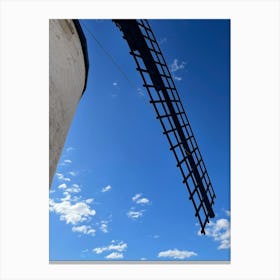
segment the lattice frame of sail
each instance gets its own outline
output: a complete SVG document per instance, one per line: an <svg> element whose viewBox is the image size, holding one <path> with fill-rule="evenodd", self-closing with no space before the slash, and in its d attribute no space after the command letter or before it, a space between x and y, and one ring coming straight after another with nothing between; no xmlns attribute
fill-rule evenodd
<svg viewBox="0 0 280 280"><path fill-rule="evenodd" d="M137 68L144 82L143 86L147 89L148 95L156 113L156 117L160 122L163 129L163 134L165 134L170 145L170 149L174 155L179 169L183 177L183 182L186 186L189 193L189 199L191 200L195 210L195 215L198 219L201 229L201 233L205 235L205 228L210 218L214 218L215 215L212 207L216 196L213 188L196 140L195 138L172 77L154 34L147 20L112 20L119 27L123 34L123 38L127 41L130 49L130 53L134 58Z"/></svg>

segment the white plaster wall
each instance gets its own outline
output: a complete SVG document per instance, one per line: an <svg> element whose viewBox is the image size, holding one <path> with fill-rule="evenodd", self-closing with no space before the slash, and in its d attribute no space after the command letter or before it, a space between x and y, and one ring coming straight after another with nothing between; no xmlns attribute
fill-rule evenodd
<svg viewBox="0 0 280 280"><path fill-rule="evenodd" d="M51 186L52 181L65 141L73 117L78 103L81 97L84 86L86 73L82 49L79 37L72 20L50 20L49 23L49 186Z"/></svg>

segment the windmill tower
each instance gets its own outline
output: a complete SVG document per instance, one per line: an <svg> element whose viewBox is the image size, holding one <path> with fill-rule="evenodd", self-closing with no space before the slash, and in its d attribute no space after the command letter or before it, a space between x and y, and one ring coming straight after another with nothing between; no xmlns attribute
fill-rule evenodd
<svg viewBox="0 0 280 280"><path fill-rule="evenodd" d="M86 40L78 20L67 20L53 19L49 21L49 188L51 185L54 173L63 148L68 131L78 103L85 89L88 69L88 60L86 44Z"/></svg>

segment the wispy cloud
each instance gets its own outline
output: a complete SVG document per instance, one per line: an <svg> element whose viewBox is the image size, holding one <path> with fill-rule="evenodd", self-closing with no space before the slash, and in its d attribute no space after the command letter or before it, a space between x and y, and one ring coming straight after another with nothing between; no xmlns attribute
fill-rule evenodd
<svg viewBox="0 0 280 280"><path fill-rule="evenodd" d="M107 185L106 187L102 188L101 192L107 192L111 190L112 189L111 185Z"/></svg>
<svg viewBox="0 0 280 280"><path fill-rule="evenodd" d="M155 239L157 239L161 236L159 235L153 235L154 240Z"/></svg>
<svg viewBox="0 0 280 280"><path fill-rule="evenodd" d="M227 216L229 217L230 215L230 211L228 210L224 210Z"/></svg>
<svg viewBox="0 0 280 280"><path fill-rule="evenodd" d="M212 237L214 241L219 242L219 246L216 248L220 250L223 249L229 249L230 247L230 223L228 219L221 218L223 219L219 219L214 222L210 221L210 222L206 227L205 232L207 237ZM201 234L199 229L198 235L202 235Z"/></svg>
<svg viewBox="0 0 280 280"><path fill-rule="evenodd" d="M149 203L149 199L145 198L141 198L137 200L136 203L139 204L145 204Z"/></svg>
<svg viewBox="0 0 280 280"><path fill-rule="evenodd" d="M58 188L64 190L63 195L65 196L60 199L62 201L77 201L81 199L81 196L73 196L72 198L72 194L74 194L74 195L81 192L81 189L79 185L77 184L73 184L71 185L73 186L69 187L64 183L60 185L59 184ZM87 201L86 199L86 203L88 203Z"/></svg>
<svg viewBox="0 0 280 280"><path fill-rule="evenodd" d="M139 194L135 194L132 198L132 201L135 201L141 197L143 195L141 193L137 193Z"/></svg>
<svg viewBox="0 0 280 280"><path fill-rule="evenodd" d="M74 177L78 174L77 173L73 171L70 171L69 174Z"/></svg>
<svg viewBox="0 0 280 280"><path fill-rule="evenodd" d="M168 250L159 252L158 255L159 258L166 258L179 259L181 260L192 257L193 256L197 256L197 253L196 253L192 251L183 250L183 251L176 249L172 249L174 250Z"/></svg>
<svg viewBox="0 0 280 280"><path fill-rule="evenodd" d="M66 189L67 187L67 186L64 182L62 185L61 183L58 187L58 189Z"/></svg>
<svg viewBox="0 0 280 280"><path fill-rule="evenodd" d="M95 232L97 231L90 226L86 225L82 225L80 226L76 226L72 227L72 231L75 232L76 232L88 235L95 236Z"/></svg>
<svg viewBox="0 0 280 280"><path fill-rule="evenodd" d="M73 184L72 187L68 187L66 190L67 192L72 193L79 193L81 190L80 186L77 184Z"/></svg>
<svg viewBox="0 0 280 280"><path fill-rule="evenodd" d="M174 79L178 81L181 81L182 79L182 77L177 76L173 75Z"/></svg>
<svg viewBox="0 0 280 280"><path fill-rule="evenodd" d="M104 258L108 259L123 259L123 254L121 253L115 252L113 252L111 253Z"/></svg>
<svg viewBox="0 0 280 280"><path fill-rule="evenodd" d="M108 225L104 223L103 222L100 226L100 230L104 233L108 233Z"/></svg>
<svg viewBox="0 0 280 280"><path fill-rule="evenodd" d="M118 96L118 91L120 91L120 87L118 82L116 81L115 80L112 84L114 89L115 89L113 93L110 95L114 98L117 98Z"/></svg>
<svg viewBox="0 0 280 280"><path fill-rule="evenodd" d="M135 194L132 198L132 202L133 201L137 204L146 204L150 202L148 198L142 197L142 193L137 193L139 194Z"/></svg>
<svg viewBox="0 0 280 280"><path fill-rule="evenodd" d="M71 201L72 199L71 195L67 192L62 193L64 194L64 197L60 199L62 200L60 201Z"/></svg>
<svg viewBox="0 0 280 280"><path fill-rule="evenodd" d="M130 209L127 213L127 216L132 219L137 219L143 216L143 214L144 210L136 211L135 211L131 209L131 211Z"/></svg>
<svg viewBox="0 0 280 280"><path fill-rule="evenodd" d="M90 199L86 199L85 202L88 204L92 203L94 200L93 198L88 198Z"/></svg>
<svg viewBox="0 0 280 280"><path fill-rule="evenodd" d="M88 236L89 235L90 235L94 236L95 234L95 230L91 228L87 231Z"/></svg>
<svg viewBox="0 0 280 280"><path fill-rule="evenodd" d="M159 41L159 45L161 45L165 43L167 43L167 39L165 36L163 39L162 37Z"/></svg>
<svg viewBox="0 0 280 280"><path fill-rule="evenodd" d="M171 65L171 70L169 71L174 72L176 72L177 71L185 68L186 63L187 62L183 61L180 63L179 64L178 59L174 59Z"/></svg>
<svg viewBox="0 0 280 280"><path fill-rule="evenodd" d="M100 254L107 251L114 251L121 252L125 251L127 247L127 243L125 243L122 241L120 241L117 245L113 239L111 242L112 243L106 246L101 247L97 247L92 250L92 251L97 254Z"/></svg>
<svg viewBox="0 0 280 280"><path fill-rule="evenodd" d="M56 175L58 179L58 180L63 181L65 181L70 182L71 180L71 179L66 177L61 173L56 173Z"/></svg>
<svg viewBox="0 0 280 280"><path fill-rule="evenodd" d="M73 151L75 149L72 147L67 147L66 150L68 152Z"/></svg>
<svg viewBox="0 0 280 280"><path fill-rule="evenodd" d="M137 87L136 92L137 90L137 94L138 96L143 98L144 96L145 98L145 95L142 89L143 88Z"/></svg>
<svg viewBox="0 0 280 280"><path fill-rule="evenodd" d="M63 197L59 200L64 201L68 201L75 202L80 201L82 197L81 196L77 196L77 195L72 196L72 193L69 193L66 188L66 191L63 192L64 197Z"/></svg>
<svg viewBox="0 0 280 280"><path fill-rule="evenodd" d="M186 64L186 62L185 61L179 62L177 58L175 58L172 63L171 66L171 70L170 70L173 74L173 78L176 80L181 81L182 79L182 77L178 76L177 72L176 74L174 73L184 69Z"/></svg>
<svg viewBox="0 0 280 280"><path fill-rule="evenodd" d="M111 221L112 223L112 215L110 215L109 214L108 219L104 220L106 219L99 221L101 222L97 222L96 224L99 228L101 232L106 233L110 232L109 231L109 227L108 225ZM113 243L116 241L112 241Z"/></svg>
<svg viewBox="0 0 280 280"><path fill-rule="evenodd" d="M100 227L99 227L102 232L104 233L108 233L108 221L104 220L102 220L100 224Z"/></svg>
<svg viewBox="0 0 280 280"><path fill-rule="evenodd" d="M66 166L71 164L73 162L69 159L66 159L59 163L60 166Z"/></svg>
<svg viewBox="0 0 280 280"><path fill-rule="evenodd" d="M127 216L131 219L135 220L143 216L143 213L146 211L143 209L139 209L139 206L137 207L131 207L129 211L127 212ZM144 206L149 204L150 202L151 201L147 198L145 196L144 198L142 193L137 193L131 198L132 200L135 204L136 205Z"/></svg>

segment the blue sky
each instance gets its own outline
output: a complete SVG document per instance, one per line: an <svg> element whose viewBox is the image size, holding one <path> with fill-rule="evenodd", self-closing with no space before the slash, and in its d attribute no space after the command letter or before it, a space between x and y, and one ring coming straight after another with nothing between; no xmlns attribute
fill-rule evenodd
<svg viewBox="0 0 280 280"><path fill-rule="evenodd" d="M214 207L216 216L207 227L207 236L201 236L192 204L189 200L187 191L167 142L146 93L132 57L128 53L128 47L119 30L110 20L81 20L82 25L87 26L123 70L130 81L121 73L91 36L85 28L84 32L87 39L90 65L87 88L76 111L52 185L50 195L50 260L177 260L203 261L208 260L230 260L230 71L230 20L153 20L149 21L172 73L176 85L193 130L217 196Z"/></svg>

